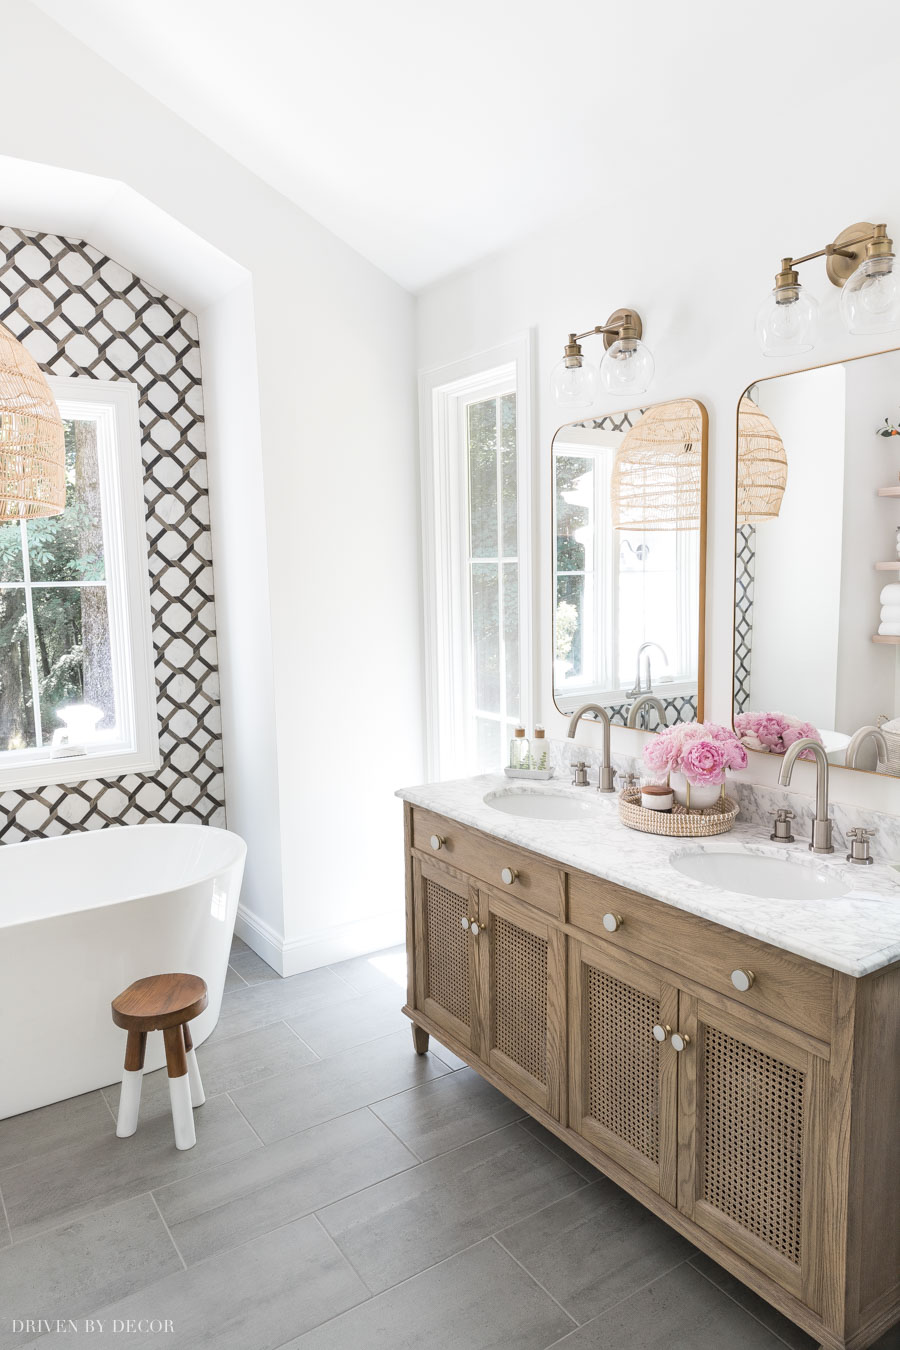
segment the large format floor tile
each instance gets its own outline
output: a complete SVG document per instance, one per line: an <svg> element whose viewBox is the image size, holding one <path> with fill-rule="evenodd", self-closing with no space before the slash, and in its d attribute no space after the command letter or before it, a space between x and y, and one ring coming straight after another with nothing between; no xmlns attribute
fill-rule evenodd
<svg viewBox="0 0 900 1350"><path fill-rule="evenodd" d="M406 1001L407 973L406 953L403 944L334 964L330 968L358 992L367 995L384 995L392 999L401 1007Z"/></svg>
<svg viewBox="0 0 900 1350"><path fill-rule="evenodd" d="M320 1211L322 1222L372 1290L378 1292L420 1271L586 1184L564 1163L515 1124L379 1183Z"/></svg>
<svg viewBox="0 0 900 1350"><path fill-rule="evenodd" d="M41 1156L0 1172L0 1188L5 1204L14 1242L140 1194L190 1172L233 1159L261 1146L258 1139L228 1097L222 1096L211 1098L196 1114L197 1145L188 1152L175 1149L170 1114L158 1114L141 1122L135 1136L118 1140L111 1114L105 1131L88 1142L55 1151L50 1167Z"/></svg>
<svg viewBox="0 0 900 1350"><path fill-rule="evenodd" d="M288 1344L283 1350L539 1350L543 1350L572 1326L571 1321L493 1241L488 1239Z"/></svg>
<svg viewBox="0 0 900 1350"><path fill-rule="evenodd" d="M428 1159L462 1145L522 1118L524 1112L472 1070L467 1068L431 1081L375 1104L372 1109L421 1159Z"/></svg>
<svg viewBox="0 0 900 1350"><path fill-rule="evenodd" d="M385 1036L405 1030L407 1036L411 1036L409 1019L401 1012L402 998L393 988L387 993L355 995L344 1002L309 1010L297 1017L287 1019L287 1024L322 1058Z"/></svg>
<svg viewBox="0 0 900 1350"><path fill-rule="evenodd" d="M90 1343L121 1347L126 1340L130 1350L204 1350L274 1350L290 1338L350 1308L368 1296L364 1286L313 1217L307 1217L232 1251L180 1271L95 1313L104 1324L104 1333L90 1335ZM116 1335L114 1322L129 1319L170 1319L172 1331ZM45 1336L40 1344L44 1350L53 1342Z"/></svg>
<svg viewBox="0 0 900 1350"><path fill-rule="evenodd" d="M14 1319L74 1319L183 1267L151 1196L145 1195L117 1205L14 1246L0 1252L0 1350L22 1344L23 1334L13 1331Z"/></svg>
<svg viewBox="0 0 900 1350"><path fill-rule="evenodd" d="M32 1158L49 1155L59 1149L109 1134L110 1115L100 1091L95 1091L0 1121L0 1172L10 1166L20 1164Z"/></svg>
<svg viewBox="0 0 900 1350"><path fill-rule="evenodd" d="M280 1075L233 1094L235 1103L265 1143L305 1129L450 1071L446 1065L434 1055L417 1056L414 1052L410 1036L402 1033L386 1037Z"/></svg>
<svg viewBox="0 0 900 1350"><path fill-rule="evenodd" d="M708 1281L687 1263L647 1286L561 1340L553 1350L676 1350L780 1350L784 1350L784 1343Z"/></svg>
<svg viewBox="0 0 900 1350"><path fill-rule="evenodd" d="M356 991L344 980L327 968L319 968L285 979L279 979L237 989L223 996L219 1021L210 1039L212 1043L271 1023L301 1016L304 1012L331 1005L356 996Z"/></svg>
<svg viewBox="0 0 900 1350"><path fill-rule="evenodd" d="M221 1040L211 1038L197 1049L197 1057L205 1094L208 1099L221 1093L232 1091L315 1060L316 1056L282 1021ZM154 1114L170 1112L169 1088L166 1070L161 1069L143 1078L140 1122L144 1122L150 1113ZM104 1094L114 1113L118 1110L120 1084L104 1089Z"/></svg>
<svg viewBox="0 0 900 1350"><path fill-rule="evenodd" d="M703 1253L697 1252L691 1259L691 1265L701 1272L704 1276L771 1330L792 1350L815 1350L819 1342L804 1332Z"/></svg>
<svg viewBox="0 0 900 1350"><path fill-rule="evenodd" d="M254 985L265 982L281 980L282 976L254 952L248 949L242 952L232 952L230 963L232 967L248 985Z"/></svg>
<svg viewBox="0 0 900 1350"><path fill-rule="evenodd" d="M155 1197L181 1254L188 1263L251 1239L416 1164L416 1159L368 1109L363 1109L280 1141L243 1157L238 1167L230 1162L156 1190Z"/></svg>
<svg viewBox="0 0 900 1350"><path fill-rule="evenodd" d="M607 1179L603 1178L497 1234L497 1239L579 1323L587 1321L686 1260L696 1251L693 1246L639 1203Z"/></svg>

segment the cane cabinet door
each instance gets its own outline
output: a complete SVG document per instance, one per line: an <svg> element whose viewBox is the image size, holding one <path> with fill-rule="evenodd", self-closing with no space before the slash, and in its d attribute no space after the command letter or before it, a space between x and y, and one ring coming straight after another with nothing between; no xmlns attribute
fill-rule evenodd
<svg viewBox="0 0 900 1350"><path fill-rule="evenodd" d="M483 1056L498 1074L559 1120L566 1069L565 1023L565 937L562 930L483 888L479 893L482 930L475 942L485 1018Z"/></svg>
<svg viewBox="0 0 900 1350"><path fill-rule="evenodd" d="M413 879L415 922L415 974L417 1007L469 1048L477 1048L475 1032L478 1019L472 920L477 920L478 892L470 878L450 867L413 858Z"/></svg>
<svg viewBox="0 0 900 1350"><path fill-rule="evenodd" d="M736 1005L733 1014L681 993L679 1026L681 1053L670 1056L679 1060L679 1207L701 1227L815 1310L822 1301L813 1279L821 1224L819 1206L824 1189L822 1138L827 1063L793 1038L789 1029Z"/></svg>
<svg viewBox="0 0 900 1350"><path fill-rule="evenodd" d="M662 1040L677 1025L678 991L652 963L634 960L596 945L571 939L569 957L570 1126L672 1204L676 1200L677 1100L677 1058Z"/></svg>

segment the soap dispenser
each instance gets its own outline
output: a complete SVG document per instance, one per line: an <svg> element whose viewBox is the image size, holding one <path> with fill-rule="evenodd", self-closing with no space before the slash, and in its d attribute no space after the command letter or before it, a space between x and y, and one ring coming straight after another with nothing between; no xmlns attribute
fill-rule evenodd
<svg viewBox="0 0 900 1350"><path fill-rule="evenodd" d="M530 749L529 742L525 735L525 729L522 725L515 728L514 737L510 740L509 757L509 767L513 769L525 769L529 767L529 761Z"/></svg>
<svg viewBox="0 0 900 1350"><path fill-rule="evenodd" d="M535 725L534 736L531 747L531 758L530 767L535 770L542 771L547 771L549 767L549 760L548 747L543 726Z"/></svg>

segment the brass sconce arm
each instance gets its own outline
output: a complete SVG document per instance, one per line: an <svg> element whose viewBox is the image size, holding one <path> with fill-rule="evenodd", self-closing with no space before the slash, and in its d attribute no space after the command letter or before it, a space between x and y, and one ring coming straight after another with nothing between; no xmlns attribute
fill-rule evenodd
<svg viewBox="0 0 900 1350"><path fill-rule="evenodd" d="M775 281L776 288L790 287L798 285L796 268L803 263L825 256L827 275L835 286L841 287L852 274L864 257L869 258L887 255L892 252L892 242L886 232L886 224L871 224L866 222L856 224L842 231L834 241L817 250L798 257L784 257L781 261L781 270L777 273Z"/></svg>
<svg viewBox="0 0 900 1350"><path fill-rule="evenodd" d="M608 350L616 341L628 339L639 340L642 335L642 322L637 312L626 309L619 309L611 315L606 325L597 325L581 333L569 333L563 359L567 367L579 367L582 358L581 341L588 336L603 335L604 345Z"/></svg>

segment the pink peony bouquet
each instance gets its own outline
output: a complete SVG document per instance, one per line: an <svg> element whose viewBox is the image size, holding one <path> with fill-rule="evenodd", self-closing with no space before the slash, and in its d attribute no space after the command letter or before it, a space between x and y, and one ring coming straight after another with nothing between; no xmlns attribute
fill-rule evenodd
<svg viewBox="0 0 900 1350"><path fill-rule="evenodd" d="M644 747L644 761L652 772L660 774L680 773L694 786L722 785L727 770L739 771L747 767L748 759L746 750L733 730L716 723L678 723L658 733Z"/></svg>
<svg viewBox="0 0 900 1350"><path fill-rule="evenodd" d="M752 712L739 714L735 718L735 730L745 748L766 753L784 754L793 743L802 738L809 738L821 744L822 740L817 728L810 723L789 715L777 712ZM812 758L812 753L808 750L803 752L801 758Z"/></svg>

